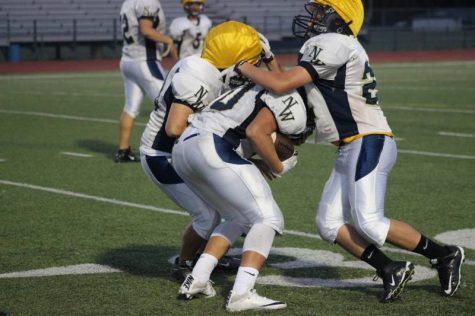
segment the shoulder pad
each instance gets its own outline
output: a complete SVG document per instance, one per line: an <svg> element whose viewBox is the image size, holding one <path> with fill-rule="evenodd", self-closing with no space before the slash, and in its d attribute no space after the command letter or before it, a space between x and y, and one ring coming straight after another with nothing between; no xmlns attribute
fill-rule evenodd
<svg viewBox="0 0 475 316"><path fill-rule="evenodd" d="M299 94L295 91L279 96L269 92L264 93L261 97L261 99L273 113L277 123L279 131L283 134L290 135L299 134L303 132L306 126L307 117L306 116L306 108L303 100Z"/></svg>

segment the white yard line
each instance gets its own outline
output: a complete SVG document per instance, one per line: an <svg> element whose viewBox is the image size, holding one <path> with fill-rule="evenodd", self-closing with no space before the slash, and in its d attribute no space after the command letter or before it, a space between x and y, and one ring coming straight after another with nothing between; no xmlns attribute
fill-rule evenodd
<svg viewBox="0 0 475 316"><path fill-rule="evenodd" d="M117 124L120 122L117 120L98 118L86 117L67 115L48 113L43 112L25 111L20 111L8 110L0 109L0 113L26 115L44 117L63 119L94 122L105 123ZM139 122L136 122L135 125L141 126L145 126L147 124Z"/></svg>
<svg viewBox="0 0 475 316"><path fill-rule="evenodd" d="M6 162L6 159L4 159L0 158L0 164L2 162Z"/></svg>
<svg viewBox="0 0 475 316"><path fill-rule="evenodd" d="M376 63L374 64L374 68L401 68L405 67L412 68L428 68L426 67L431 65L444 66L475 66L475 61L469 60L465 60L467 61L453 61L425 62L416 62L410 63L412 62L402 63Z"/></svg>
<svg viewBox="0 0 475 316"><path fill-rule="evenodd" d="M427 152L423 151L411 150L398 149L398 153L410 154L426 156L438 157L449 158L457 159L470 160L475 160L475 156L463 155L458 155L442 153Z"/></svg>
<svg viewBox="0 0 475 316"><path fill-rule="evenodd" d="M103 73L88 73L66 74L52 74L30 75L0 75L0 80L35 80L39 79L44 80L51 80L74 79L78 79L101 78L122 78L119 72L115 73L109 73L111 74Z"/></svg>
<svg viewBox="0 0 475 316"><path fill-rule="evenodd" d="M466 133L447 132L444 131L439 131L438 134L442 136L447 136L460 137L473 138L474 136L474 134Z"/></svg>
<svg viewBox="0 0 475 316"><path fill-rule="evenodd" d="M186 216L190 216L187 212L168 209L155 207L153 206L123 201L80 193L59 189L23 183L16 182L5 180L0 180L0 184L8 185L13 186L41 191L80 198L118 205L153 211L156 212L177 215ZM300 236L317 239L322 239L316 234L308 233L290 230L285 230L284 232L289 235Z"/></svg>
<svg viewBox="0 0 475 316"><path fill-rule="evenodd" d="M124 272L120 270L113 268L109 266L96 264L77 264L79 265L74 265L59 267L54 267L42 269L38 269L25 271L15 272L0 274L0 278L13 278L36 277L58 276L61 275L79 275L88 274L107 273L111 273Z"/></svg>
<svg viewBox="0 0 475 316"><path fill-rule="evenodd" d="M85 158L89 158L94 156L93 155L87 154L78 153L72 152L60 152L60 154L70 156Z"/></svg>
<svg viewBox="0 0 475 316"><path fill-rule="evenodd" d="M83 97L113 97L122 98L125 96L121 93L114 94L110 93L90 92L62 92L58 91L54 92L47 92L31 91L15 92L11 91L13 92L2 93L1 95L15 95L42 96L46 95L47 96L60 96Z"/></svg>
<svg viewBox="0 0 475 316"><path fill-rule="evenodd" d="M426 112L439 113L447 113L468 114L475 114L475 110L457 109L451 109L445 108L447 109L437 108L421 108L405 106L394 106L388 105L383 107L385 108L383 109L393 110L414 111Z"/></svg>
<svg viewBox="0 0 475 316"><path fill-rule="evenodd" d="M151 211L184 216L190 216L187 212L167 209L146 205L134 203L127 202L114 199L101 197L64 190L23 183L9 181L7 180L0 180L0 184L8 185L37 190L69 196L91 200L125 206L149 210Z"/></svg>
<svg viewBox="0 0 475 316"><path fill-rule="evenodd" d="M185 216L190 216L187 212L155 207L153 206L128 202L124 201L96 196L58 189L35 185L4 180L0 180L0 184L1 184L42 191L85 199L125 206L157 212L162 213ZM310 233L291 230L284 230L284 234L302 237L321 240L321 237L317 234ZM385 251L417 255L417 254L401 249L390 247L384 247Z"/></svg>
<svg viewBox="0 0 475 316"><path fill-rule="evenodd" d="M119 124L118 120L105 119L101 118L83 117L79 116L63 115L50 113L27 111L17 111L0 109L0 113L27 115L45 117L74 120L96 122L102 123L106 123ZM398 149L399 153L420 155L429 156L449 158L458 159L475 159L475 156L461 155L457 155L442 153L437 153L420 151L412 150L406 150ZM136 122L135 125L140 126L145 126L145 123ZM446 109L448 111L453 112L453 110ZM307 141L307 143L314 143L311 141ZM391 108L396 108L395 106ZM475 113L475 111L472 112Z"/></svg>

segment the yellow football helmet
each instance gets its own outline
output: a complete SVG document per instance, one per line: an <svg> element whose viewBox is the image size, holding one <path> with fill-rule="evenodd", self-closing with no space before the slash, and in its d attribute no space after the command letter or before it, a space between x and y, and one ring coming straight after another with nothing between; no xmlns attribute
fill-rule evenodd
<svg viewBox="0 0 475 316"><path fill-rule="evenodd" d="M244 60L252 64L257 64L261 57L262 47L257 31L252 27L243 23L235 21L227 21L212 28L206 36L201 57L206 60L219 69L225 69L233 65L242 60Z"/></svg>
<svg viewBox="0 0 475 316"><path fill-rule="evenodd" d="M199 15L203 10L205 4L205 0L181 0L181 4L183 5L184 11L190 15L195 16Z"/></svg>
<svg viewBox="0 0 475 316"><path fill-rule="evenodd" d="M333 32L338 33L357 36L362 26L364 18L364 8L361 0L310 0L305 6L306 11L311 15L307 16L300 15L295 17L293 23L293 31L295 36L307 38L313 36L323 33Z"/></svg>

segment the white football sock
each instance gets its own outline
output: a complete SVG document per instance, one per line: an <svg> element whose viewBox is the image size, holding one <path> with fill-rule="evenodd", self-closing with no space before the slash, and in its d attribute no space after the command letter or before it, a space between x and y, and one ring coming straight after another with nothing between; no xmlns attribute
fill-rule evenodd
<svg viewBox="0 0 475 316"><path fill-rule="evenodd" d="M195 265L193 269L192 274L199 282L204 283L208 281L213 270L216 266L218 262L217 258L209 254L205 253L203 253Z"/></svg>
<svg viewBox="0 0 475 316"><path fill-rule="evenodd" d="M257 269L250 267L239 267L233 288L232 290L235 295L241 295L245 293L254 288L259 272Z"/></svg>

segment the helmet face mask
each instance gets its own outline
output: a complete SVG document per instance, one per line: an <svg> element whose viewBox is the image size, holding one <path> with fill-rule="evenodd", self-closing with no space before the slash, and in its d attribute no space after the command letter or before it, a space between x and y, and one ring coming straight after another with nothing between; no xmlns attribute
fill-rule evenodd
<svg viewBox="0 0 475 316"><path fill-rule="evenodd" d="M190 16L197 16L203 12L205 0L182 0L183 7L185 12Z"/></svg>
<svg viewBox="0 0 475 316"><path fill-rule="evenodd" d="M333 8L330 6L319 4L314 2L305 3L305 8L309 15L296 15L293 20L292 29L294 36L305 39L324 33L337 33L347 35L353 35L353 33L349 27Z"/></svg>

